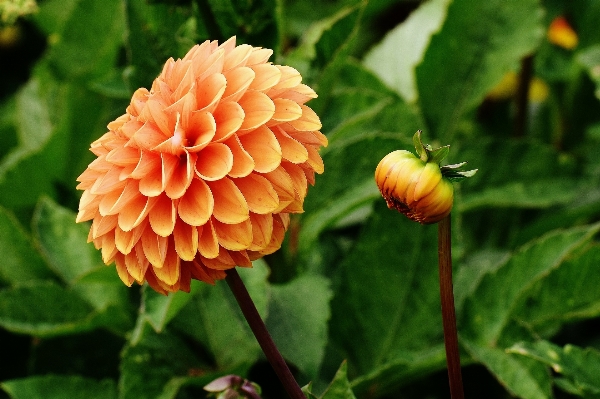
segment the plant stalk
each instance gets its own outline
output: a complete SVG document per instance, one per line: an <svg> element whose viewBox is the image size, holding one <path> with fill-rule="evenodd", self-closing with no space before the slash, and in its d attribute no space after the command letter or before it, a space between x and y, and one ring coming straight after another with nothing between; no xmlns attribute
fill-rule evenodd
<svg viewBox="0 0 600 399"><path fill-rule="evenodd" d="M524 137L526 133L527 129L528 100L530 83L531 83L533 72L533 55L528 55L521 60L521 67L518 80L518 84L516 96L515 98L516 110L514 129L513 133L514 137Z"/></svg>
<svg viewBox="0 0 600 399"><path fill-rule="evenodd" d="M226 271L226 281L235 297L242 312L266 357L282 384L291 399L307 399L304 395L286 363L276 346L257 310L245 286L236 269L233 268Z"/></svg>
<svg viewBox="0 0 600 399"><path fill-rule="evenodd" d="M460 356L458 342L454 301L452 277L451 240L451 223L450 214L438 223L438 249L440 292L445 346L451 399L464 399L464 393L461 373Z"/></svg>

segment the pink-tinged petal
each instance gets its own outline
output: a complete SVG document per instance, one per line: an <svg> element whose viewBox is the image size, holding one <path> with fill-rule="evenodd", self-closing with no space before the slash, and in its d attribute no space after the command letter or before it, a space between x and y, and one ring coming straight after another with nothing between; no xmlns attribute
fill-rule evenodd
<svg viewBox="0 0 600 399"><path fill-rule="evenodd" d="M191 261L195 258L198 248L198 231L196 227L188 225L180 219L178 219L173 230L173 234L176 252L182 260Z"/></svg>
<svg viewBox="0 0 600 399"><path fill-rule="evenodd" d="M229 255L232 259L236 266L244 267L248 268L252 267L252 263L246 251L242 250L243 251L228 251Z"/></svg>
<svg viewBox="0 0 600 399"><path fill-rule="evenodd" d="M275 211L279 205L279 199L277 194L271 183L266 178L256 174L250 174L249 176L232 180L242 193L248 205L249 211L259 214L266 214Z"/></svg>
<svg viewBox="0 0 600 399"><path fill-rule="evenodd" d="M223 50L218 50L205 57L195 56L192 61L193 65L194 73L196 77L196 82L201 83L209 76L216 73L221 73L223 69L225 55Z"/></svg>
<svg viewBox="0 0 600 399"><path fill-rule="evenodd" d="M265 94L261 92L252 90L248 90L239 101L239 104L242 108L245 114L245 118L239 130L252 130L268 122L274 114L275 110L275 106L272 100Z"/></svg>
<svg viewBox="0 0 600 399"><path fill-rule="evenodd" d="M213 141L224 141L231 137L242 125L244 121L245 115L244 111L240 105L235 102L230 101L226 102L221 102L213 114L216 122L216 131Z"/></svg>
<svg viewBox="0 0 600 399"><path fill-rule="evenodd" d="M234 261L229 254L227 250L221 247L218 256L214 258L210 259L202 259L202 263L208 268L218 270L227 270L235 267L236 266Z"/></svg>
<svg viewBox="0 0 600 399"><path fill-rule="evenodd" d="M227 87L223 95L222 101L228 101L237 102L241 98L255 78L255 74L252 69L245 67L235 68L224 73L224 75L227 81Z"/></svg>
<svg viewBox="0 0 600 399"><path fill-rule="evenodd" d="M101 215L117 214L122 211L125 206L131 201L140 196L139 187L139 181L130 178L123 190L116 190L104 196L99 203L99 211ZM82 203L83 201L83 195L82 197Z"/></svg>
<svg viewBox="0 0 600 399"><path fill-rule="evenodd" d="M197 262L198 261L194 261L189 263L192 276L196 279L207 283L213 285L215 284L215 280L207 273L205 268L202 264Z"/></svg>
<svg viewBox="0 0 600 399"><path fill-rule="evenodd" d="M141 151L139 149L130 147L117 147L109 152L106 156L106 161L121 166L126 166L132 164L137 164L140 158Z"/></svg>
<svg viewBox="0 0 600 399"><path fill-rule="evenodd" d="M113 166L103 177L98 179L93 185L90 189L91 194L98 195L103 195L115 190L121 189L127 184L123 181L119 180L119 175L121 171L121 167Z"/></svg>
<svg viewBox="0 0 600 399"><path fill-rule="evenodd" d="M248 206L241 192L233 182L228 177L215 181L206 182L210 188L214 198L214 206L213 215L220 222L228 224L235 224L243 222L249 218L249 211Z"/></svg>
<svg viewBox="0 0 600 399"><path fill-rule="evenodd" d="M97 215L93 220L91 229L92 233L92 237L94 239L103 235L114 229L117 225L118 216L114 215L103 216Z"/></svg>
<svg viewBox="0 0 600 399"><path fill-rule="evenodd" d="M128 273L125 260L125 255L117 253L115 259L116 269L119 277L123 282L123 283L129 287L133 284L134 278Z"/></svg>
<svg viewBox="0 0 600 399"><path fill-rule="evenodd" d="M187 124L182 122L182 126L186 133L187 143L186 149L190 152L197 152L203 149L206 145L210 143L215 135L217 127L215 120L212 114L206 111L199 112L193 112Z"/></svg>
<svg viewBox="0 0 600 399"><path fill-rule="evenodd" d="M251 245L248 248L248 250L255 251L259 251L265 248L270 242L273 231L273 218L271 214L265 215L259 215L254 213L250 213L250 220L252 227L252 231L253 237Z"/></svg>
<svg viewBox="0 0 600 399"><path fill-rule="evenodd" d="M267 173L276 169L281 162L282 156L281 148L273 132L269 128L262 126L257 129L240 137L240 142L245 150L248 152L255 162L255 166L254 170L261 173Z"/></svg>
<svg viewBox="0 0 600 399"><path fill-rule="evenodd" d="M276 137L281 147L282 153L283 158L293 163L298 164L305 162L309 159L309 153L307 149L303 144L294 139L278 126L274 126L272 130Z"/></svg>
<svg viewBox="0 0 600 399"><path fill-rule="evenodd" d="M293 101L299 104L303 104L310 100L318 97L316 93L309 86L302 84L297 86L282 93L277 97L281 98L285 98Z"/></svg>
<svg viewBox="0 0 600 399"><path fill-rule="evenodd" d="M282 165L291 178L293 183L296 194L296 198L304 199L306 197L307 189L307 182L306 177L301 167L297 165L287 162L282 162Z"/></svg>
<svg viewBox="0 0 600 399"><path fill-rule="evenodd" d="M214 221L214 225L218 239L219 244L223 247L229 250L235 251L247 249L252 243L253 236L252 231L252 226L249 218L246 220L237 224L228 224L222 223L217 220Z"/></svg>
<svg viewBox="0 0 600 399"><path fill-rule="evenodd" d="M270 181L278 196L279 200L279 206L273 213L278 213L289 204L294 201L296 194L291 176L287 172L281 165L278 168L271 172L261 175Z"/></svg>
<svg viewBox="0 0 600 399"><path fill-rule="evenodd" d="M140 158L135 168L130 176L133 179L141 179L149 175L159 175L160 177L161 171L162 160L160 155L147 151L142 151Z"/></svg>
<svg viewBox="0 0 600 399"><path fill-rule="evenodd" d="M140 284L142 284L147 271L149 265L149 261L144 255L141 243L138 243L135 248L125 259L128 273Z"/></svg>
<svg viewBox="0 0 600 399"><path fill-rule="evenodd" d="M140 115L140 120L153 123L164 136L169 136L171 131L169 121L169 117L164 111L167 105L163 102L157 97L152 96L146 103L145 106Z"/></svg>
<svg viewBox="0 0 600 399"><path fill-rule="evenodd" d="M250 174L254 170L255 164L254 160L247 151L243 148L239 139L237 135L234 135L227 140L223 143L228 146L231 151L233 155L233 163L231 171L229 172L229 176L234 177L244 177Z"/></svg>
<svg viewBox="0 0 600 399"><path fill-rule="evenodd" d="M180 200L177 208L179 217L186 223L193 226L200 226L205 224L209 219L213 212L214 206L214 200L210 189L206 183L200 179L193 179L188 189Z"/></svg>
<svg viewBox="0 0 600 399"><path fill-rule="evenodd" d="M159 268L153 267L153 270L158 280L161 281L167 285L172 285L176 284L179 279L180 275L180 264L181 260L177 254L174 244L172 239L169 240L166 257L162 267Z"/></svg>
<svg viewBox="0 0 600 399"><path fill-rule="evenodd" d="M123 209L118 215L118 226L124 231L129 231L142 223L156 202L158 198L149 198L142 196L138 196L129 202L126 208Z"/></svg>
<svg viewBox="0 0 600 399"><path fill-rule="evenodd" d="M275 112L271 120L267 125L271 125L279 123L292 121L298 119L302 116L302 109L300 105L293 101L287 99L277 98L272 100L275 105Z"/></svg>
<svg viewBox="0 0 600 399"><path fill-rule="evenodd" d="M179 162L174 171L166 186L165 191L168 197L172 199L176 199L181 198L189 187L194 176L194 167L197 158L196 154L191 154L186 152L186 156L180 158Z"/></svg>
<svg viewBox="0 0 600 399"><path fill-rule="evenodd" d="M225 62L223 67L223 71L228 71L232 69L244 66L252 51L253 47L247 44L243 44L234 48L230 51L226 51L225 58Z"/></svg>
<svg viewBox="0 0 600 399"><path fill-rule="evenodd" d="M200 111L204 111L213 112L225 91L227 81L221 73L208 76L205 80L196 86L196 97L197 105Z"/></svg>
<svg viewBox="0 0 600 399"><path fill-rule="evenodd" d="M141 238L142 248L145 256L148 260L154 267L159 268L163 265L166 257L168 242L168 238L159 236L155 234L152 230L147 228L144 231Z"/></svg>
<svg viewBox="0 0 600 399"><path fill-rule="evenodd" d="M139 147L144 150L152 150L170 137L170 135L167 135L159 130L159 129L153 122L147 122L143 125L133 134L132 139L136 144Z"/></svg>
<svg viewBox="0 0 600 399"><path fill-rule="evenodd" d="M273 53L273 50L269 49L258 48L254 48L247 61L245 66L253 66L253 65L266 63Z"/></svg>
<svg viewBox="0 0 600 399"><path fill-rule="evenodd" d="M196 172L198 176L207 181L212 181L221 179L227 175L231 170L233 166L233 154L227 145L220 143L211 143L204 148L198 155L196 163Z"/></svg>
<svg viewBox="0 0 600 399"><path fill-rule="evenodd" d="M198 252L205 258L211 259L217 257L219 253L219 247L218 240L215 228L211 219L205 224L198 228L199 239L198 244Z"/></svg>
<svg viewBox="0 0 600 399"><path fill-rule="evenodd" d="M108 233L102 236L102 251L101 251L103 262L107 265L113 262L116 254L118 252L115 243L115 235L111 233Z"/></svg>
<svg viewBox="0 0 600 399"><path fill-rule="evenodd" d="M295 130L300 131L317 131L321 129L322 125L319 118L316 114L312 109L305 105L301 105L302 111L302 115L299 119L289 122L289 123Z"/></svg>
<svg viewBox="0 0 600 399"><path fill-rule="evenodd" d="M126 232L120 229L118 225L115 229L115 244L118 250L122 253L126 255L130 253L133 248L138 242L147 226L147 222L143 222L135 228L130 231Z"/></svg>
<svg viewBox="0 0 600 399"><path fill-rule="evenodd" d="M166 237L170 235L173 231L176 219L176 209L174 203L163 193L157 200L155 204L149 213L149 220L153 231L160 236Z"/></svg>
<svg viewBox="0 0 600 399"><path fill-rule="evenodd" d="M256 73L256 78L252 82L249 89L265 92L274 86L278 83L282 75L280 70L275 66L271 64L260 64L258 65L254 65L250 68Z"/></svg>

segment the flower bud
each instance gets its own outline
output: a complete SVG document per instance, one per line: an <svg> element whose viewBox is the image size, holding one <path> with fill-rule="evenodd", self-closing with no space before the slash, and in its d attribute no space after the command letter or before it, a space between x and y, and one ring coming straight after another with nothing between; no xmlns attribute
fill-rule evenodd
<svg viewBox="0 0 600 399"><path fill-rule="evenodd" d="M420 139L421 132L419 130L413 138L419 158L409 151L397 150L385 156L378 165L375 172L375 180L389 208L398 210L412 220L425 224L429 224L438 222L449 214L453 205L453 187L451 181L471 176L477 171L457 171L465 163L440 167L439 162L448 154L449 146L443 147L434 150L428 145L423 145Z"/></svg>

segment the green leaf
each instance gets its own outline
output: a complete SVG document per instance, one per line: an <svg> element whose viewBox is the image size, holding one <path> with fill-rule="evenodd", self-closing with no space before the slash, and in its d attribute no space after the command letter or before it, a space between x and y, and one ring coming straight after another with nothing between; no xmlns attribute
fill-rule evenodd
<svg viewBox="0 0 600 399"><path fill-rule="evenodd" d="M0 383L0 387L8 394L11 399L117 399L117 391L115 383L111 380L106 379L99 381L94 379L77 376L69 376L48 375L44 376L36 376L20 379L11 380Z"/></svg>
<svg viewBox="0 0 600 399"><path fill-rule="evenodd" d="M123 37L124 29L124 17L120 0L79 0L74 7L70 4L62 11L71 10L63 26L54 26L60 30L52 32L53 38L47 57L60 76L65 78L86 79L103 75L114 66Z"/></svg>
<svg viewBox="0 0 600 399"><path fill-rule="evenodd" d="M470 355L477 361L484 364L506 389L513 395L523 399L548 399L552 397L551 378L547 370L539 365L531 362L524 362L519 358L500 349L482 346L465 340L460 341L467 349Z"/></svg>
<svg viewBox="0 0 600 399"><path fill-rule="evenodd" d="M87 242L89 224L75 224L76 214L58 205L48 198L42 198L39 202L33 218L33 228L36 239L44 256L53 270L68 284L72 284L81 277L93 270L104 266L100 253L93 245Z"/></svg>
<svg viewBox="0 0 600 399"><path fill-rule="evenodd" d="M577 389L582 391L587 394L600 395L600 381L598 377L600 374L600 352L592 348L585 349L572 345L567 345L562 348L556 345L546 341L538 341L533 343L525 342L517 344L510 348L508 352L531 358L551 367L558 374L562 375Z"/></svg>
<svg viewBox="0 0 600 399"><path fill-rule="evenodd" d="M340 271L339 282L332 304L332 315L330 339L344 351L352 368L362 375L396 360L408 351L420 351L442 342L441 317L438 289L431 289L438 286L436 238L435 226L421 226L398 213L388 209L382 199L376 203L374 211L351 251L338 267Z"/></svg>
<svg viewBox="0 0 600 399"><path fill-rule="evenodd" d="M432 35L439 30L446 17L449 0L434 0L421 4L416 10L411 13L407 19L392 30L388 32L382 41L371 49L364 58L364 65L371 70L384 82L401 96L405 101L412 103L416 101L418 96L415 79L415 68L422 60Z"/></svg>
<svg viewBox="0 0 600 399"><path fill-rule="evenodd" d="M143 289L142 302L142 306L140 316L146 319L157 333L160 333L165 327L189 301L192 296L188 293L181 291L166 296L158 293L145 284Z"/></svg>
<svg viewBox="0 0 600 399"><path fill-rule="evenodd" d="M328 279L315 275L304 275L284 285L275 285L271 287L271 300L269 304L269 313L266 323L268 329L283 356L294 364L303 372L312 378L316 377L322 359L324 355L327 338L327 325L330 315L329 302L332 296Z"/></svg>
<svg viewBox="0 0 600 399"><path fill-rule="evenodd" d="M91 330L95 326L93 321L96 315L92 307L75 292L64 288L54 283L48 282L33 282L26 284L22 284L9 289L0 290L0 326L6 329L17 333L41 336L51 336L74 333Z"/></svg>
<svg viewBox="0 0 600 399"><path fill-rule="evenodd" d="M475 0L455 0L449 6L446 20L440 32L433 36L421 64L417 67L416 74L418 91L421 107L434 136L445 143L449 142L464 115L480 103L488 91L499 82L505 73L516 68L520 59L535 49L544 33L542 22L543 11L537 0L496 0L483 2Z"/></svg>
<svg viewBox="0 0 600 399"><path fill-rule="evenodd" d="M347 363L343 362L339 369L336 373L332 381L323 394L318 399L356 399L356 397L352 391L351 386L348 380L347 375Z"/></svg>
<svg viewBox="0 0 600 399"><path fill-rule="evenodd" d="M589 75L591 79L595 82L596 86L595 94L598 99L600 99L600 45L596 45L587 48L578 52L576 59L585 69Z"/></svg>
<svg viewBox="0 0 600 399"><path fill-rule="evenodd" d="M30 238L11 213L0 206L0 253L2 253L2 260L0 263L0 278L10 284L13 285L33 280L42 280L55 278L53 274L46 264L38 251L34 246Z"/></svg>
<svg viewBox="0 0 600 399"><path fill-rule="evenodd" d="M589 240L591 236L597 232L600 226L594 225L565 230L554 231L522 247L501 267L483 277L479 285L465 301L460 322L461 330L466 337L475 343L495 346L503 331L513 316L521 300L536 282L548 275L551 271L559 267L566 257L583 244Z"/></svg>

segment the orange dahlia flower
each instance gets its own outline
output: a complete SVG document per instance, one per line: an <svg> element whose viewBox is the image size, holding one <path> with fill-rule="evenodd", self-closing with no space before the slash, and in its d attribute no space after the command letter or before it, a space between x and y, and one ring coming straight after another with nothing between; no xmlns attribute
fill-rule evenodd
<svg viewBox="0 0 600 399"><path fill-rule="evenodd" d="M149 91L143 87L137 90L124 114L108 125L108 132L91 144L91 150L97 157L77 179L80 183L77 188L83 190L76 222L93 220L89 236L107 264L115 263L119 277L129 286L135 281L141 284L145 281L158 292L189 291L191 278L211 283L225 277L225 270L238 266L251 267L251 261L279 249L289 222L289 214L302 212L308 183L314 184L315 174L325 170L317 150L327 144L318 116L304 103L318 96L311 88L301 83L302 76L294 68L268 63L272 50L243 45L236 46L234 37L220 45L213 40L195 46L180 60L169 59Z"/></svg>

